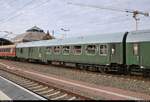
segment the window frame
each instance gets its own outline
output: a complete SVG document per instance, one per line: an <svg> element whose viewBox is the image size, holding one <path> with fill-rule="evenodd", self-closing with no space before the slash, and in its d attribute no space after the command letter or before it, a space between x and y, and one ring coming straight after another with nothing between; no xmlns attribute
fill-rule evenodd
<svg viewBox="0 0 150 102"><path fill-rule="evenodd" d="M48 46L47 48L46 46L46 54L47 54L51 55L53 51L53 47L52 46ZM50 51L50 49L51 49L51 50Z"/></svg>
<svg viewBox="0 0 150 102"><path fill-rule="evenodd" d="M136 56L140 55L139 54L139 44L137 43L133 43L132 47L133 51L132 49L133 53L133 55ZM135 44L137 48L136 50L138 51L135 53Z"/></svg>
<svg viewBox="0 0 150 102"><path fill-rule="evenodd" d="M95 56L98 50L98 45L96 44L89 44L85 46L85 51L86 55ZM91 45L95 45L96 47L95 53L93 54L88 53L87 48L87 47Z"/></svg>
<svg viewBox="0 0 150 102"><path fill-rule="evenodd" d="M82 53L82 49L83 49L82 45L74 45L73 48L73 54L75 55L81 55ZM75 46L80 46L81 47L81 51L80 54L78 53L79 54L75 53L76 51L75 50Z"/></svg>
<svg viewBox="0 0 150 102"><path fill-rule="evenodd" d="M99 55L102 56L107 56L108 54L108 44L99 44ZM101 46L106 46L105 53L101 54ZM103 50L104 50L104 49L103 48Z"/></svg>
<svg viewBox="0 0 150 102"><path fill-rule="evenodd" d="M71 51L71 46L67 45L63 46L62 47L62 54L65 55L70 55ZM64 47L69 47L69 52L67 53L64 52L65 48L64 50Z"/></svg>
<svg viewBox="0 0 150 102"><path fill-rule="evenodd" d="M111 51L111 55L116 55L116 44L111 44L110 51L111 49L110 53ZM114 53L112 53L112 49L114 49Z"/></svg>
<svg viewBox="0 0 150 102"><path fill-rule="evenodd" d="M20 48L20 52L22 55L23 51L23 48Z"/></svg>
<svg viewBox="0 0 150 102"><path fill-rule="evenodd" d="M61 54L62 47L60 46L53 46L52 49L54 54L57 55ZM59 49L59 54L58 52L56 53L54 49L55 47L59 47L60 51Z"/></svg>

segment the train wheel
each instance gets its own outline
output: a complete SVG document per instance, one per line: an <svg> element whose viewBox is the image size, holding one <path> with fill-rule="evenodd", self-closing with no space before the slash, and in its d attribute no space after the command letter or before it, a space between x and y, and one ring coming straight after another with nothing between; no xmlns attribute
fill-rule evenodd
<svg viewBox="0 0 150 102"><path fill-rule="evenodd" d="M143 77L149 77L150 75L150 70L146 69L144 69L142 70L143 74Z"/></svg>

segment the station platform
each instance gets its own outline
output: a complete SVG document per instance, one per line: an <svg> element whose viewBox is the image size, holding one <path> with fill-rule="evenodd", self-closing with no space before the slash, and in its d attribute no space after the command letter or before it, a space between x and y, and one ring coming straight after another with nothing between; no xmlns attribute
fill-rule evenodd
<svg viewBox="0 0 150 102"><path fill-rule="evenodd" d="M13 82L6 79L0 76L0 100L46 100L46 99L28 90L14 83Z"/></svg>

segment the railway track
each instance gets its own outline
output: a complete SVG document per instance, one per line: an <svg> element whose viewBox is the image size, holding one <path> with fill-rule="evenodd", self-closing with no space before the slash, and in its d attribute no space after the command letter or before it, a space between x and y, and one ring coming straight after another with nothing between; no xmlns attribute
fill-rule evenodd
<svg viewBox="0 0 150 102"><path fill-rule="evenodd" d="M110 77L114 77L130 80L130 79L135 80L137 80L146 81L144 82L148 81L149 82L150 81L150 77L145 77L141 75L132 74L128 75L114 73L112 72L102 73L97 71L93 71L86 69L82 69L77 67L73 67L73 68L69 66L65 66L54 64L50 64L36 63L36 64L43 65L48 66L52 66L56 67L65 68L66 69L67 68L77 71L84 71L86 73L100 74L103 75ZM21 63L27 63L27 64L30 62L24 62L24 61ZM36 62L32 63L33 64L35 64L35 63ZM17 62L19 61L14 61Z"/></svg>
<svg viewBox="0 0 150 102"><path fill-rule="evenodd" d="M98 74L99 75L100 74L104 76L110 77L114 77L122 79L131 80L135 80L136 81L137 80L146 82L150 82L150 77L144 77L141 75L136 74L138 75L134 74L132 74L128 75L115 73L111 72L104 73L96 71L92 71L87 69L83 69L85 70L76 67L74 68L66 66L68 67L66 67L59 65L55 65L51 64L50 66L58 67L63 68L70 68L71 69L72 68L72 70L79 71L84 71L84 73ZM45 65L48 66L50 65Z"/></svg>
<svg viewBox="0 0 150 102"><path fill-rule="evenodd" d="M69 92L66 91L52 86L50 86L46 84L36 81L31 78L27 78L23 76L19 75L15 73L0 69L0 75L5 78L12 81L13 82L33 92L49 100L87 100L90 98L87 98L83 96L82 96Z"/></svg>

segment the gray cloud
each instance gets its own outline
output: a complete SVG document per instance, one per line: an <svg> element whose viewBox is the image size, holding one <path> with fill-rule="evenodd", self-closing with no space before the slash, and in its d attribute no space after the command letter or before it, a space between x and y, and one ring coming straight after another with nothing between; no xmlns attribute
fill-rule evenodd
<svg viewBox="0 0 150 102"><path fill-rule="evenodd" d="M67 37L78 36L82 34L86 35L107 33L125 31L135 30L135 22L131 14L124 13L122 12L118 12L101 9L92 8L88 7L82 7L71 5L69 5L65 2L80 3L90 5L101 6L118 9L122 9L122 10L126 9L133 10L150 11L150 0L96 0L32 0L19 0L12 0L14 1L6 0L0 0L2 4L0 13L0 30L4 30L11 31L17 34L23 33L25 30L35 25L39 26L45 30L50 30L50 31L54 30L55 32L56 37L62 36L60 35L66 33L67 33ZM140 15L141 20L139 23L139 29L150 29L150 17L148 18L141 16ZM59 30L63 27L71 30L69 32L65 32L61 30ZM25 6L24 7L25 4L29 4ZM31 2L31 4L27 3ZM25 7L22 9L20 8ZM7 19L4 18L9 18Z"/></svg>

